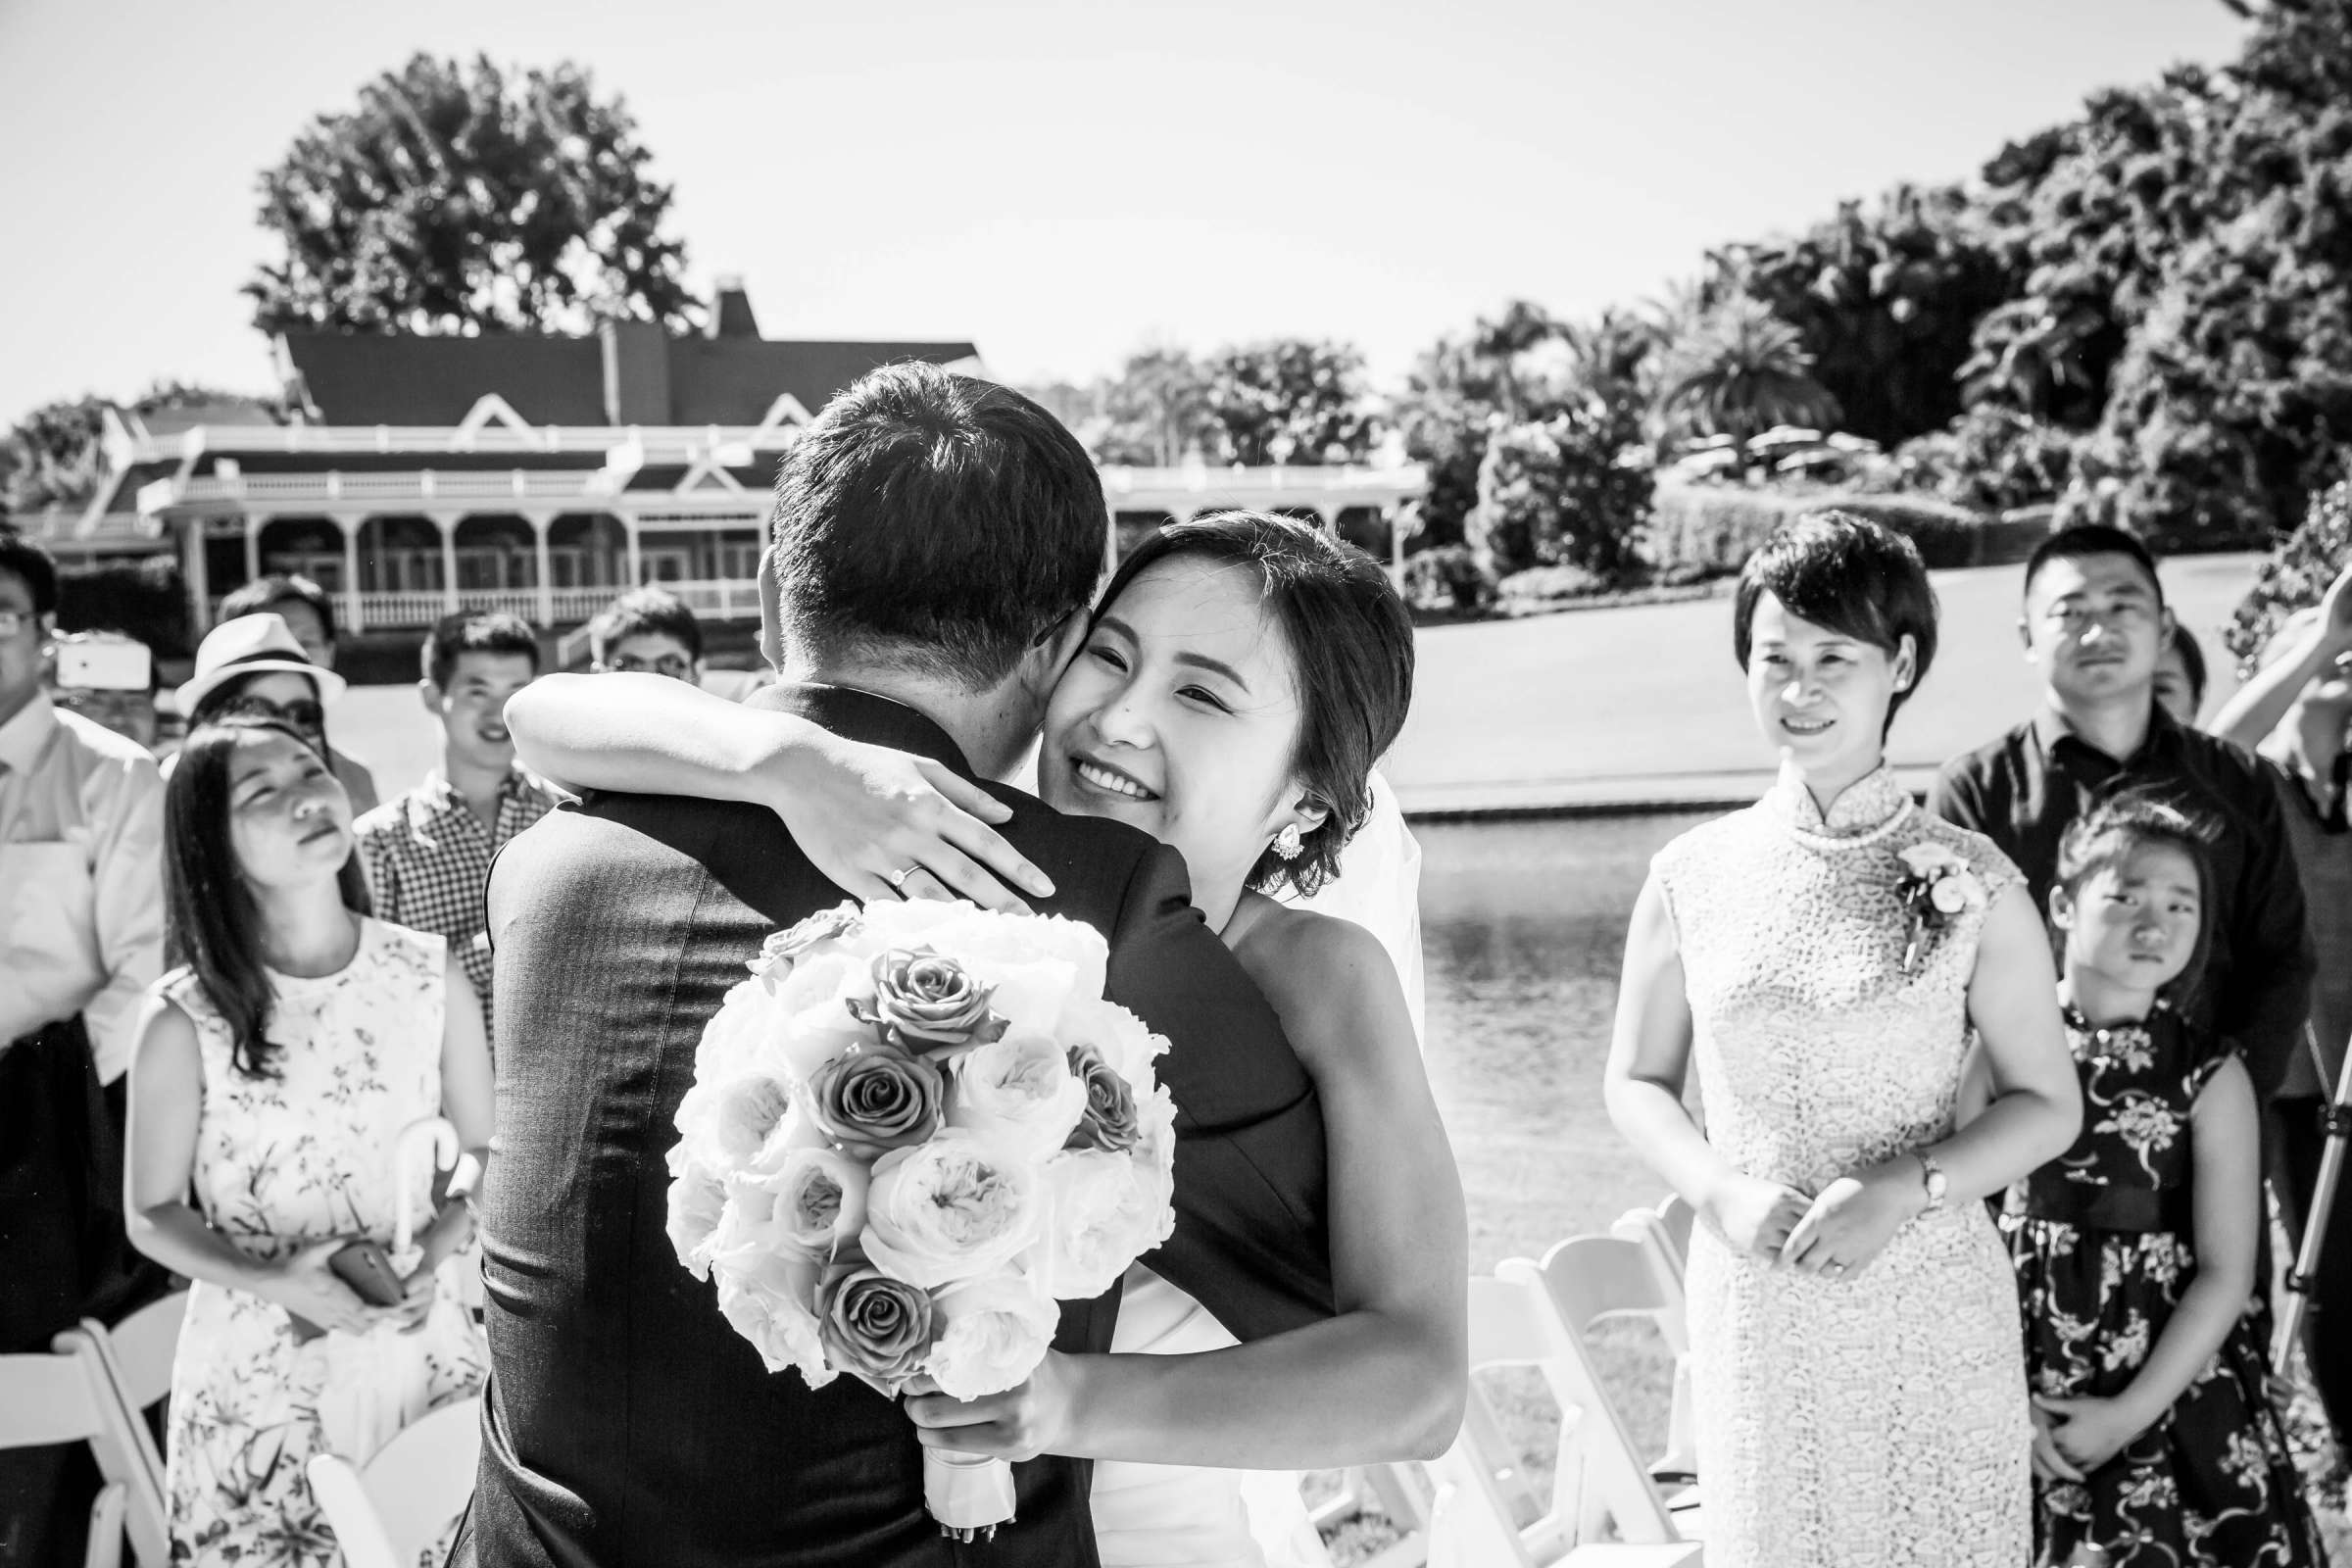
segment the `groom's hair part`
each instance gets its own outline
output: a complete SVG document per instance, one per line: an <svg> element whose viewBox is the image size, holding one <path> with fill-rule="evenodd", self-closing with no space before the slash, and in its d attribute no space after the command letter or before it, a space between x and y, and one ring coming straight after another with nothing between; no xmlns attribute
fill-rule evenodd
<svg viewBox="0 0 2352 1568"><path fill-rule="evenodd" d="M1416 664L1411 616L1387 571L1369 555L1298 518L1236 510L1170 525L1146 539L1123 559L1096 607L1098 619L1139 575L1161 562L1182 558L1244 567L1258 577L1267 612L1278 626L1291 657L1300 717L1292 766L1307 794L1328 812L1323 824L1301 837L1301 854L1287 862L1268 849L1250 870L1250 886L1270 893L1287 883L1309 895L1337 872L1340 852L1370 815L1370 771L1396 739L1409 710Z"/></svg>
<svg viewBox="0 0 2352 1568"><path fill-rule="evenodd" d="M1045 408L1008 388L917 362L888 366L870 372L829 402L778 468L771 520L774 569L785 643L820 666L871 662L919 670L976 692L999 686L1029 650L1085 609L1102 566L1108 525L1100 475L1080 443Z"/></svg>

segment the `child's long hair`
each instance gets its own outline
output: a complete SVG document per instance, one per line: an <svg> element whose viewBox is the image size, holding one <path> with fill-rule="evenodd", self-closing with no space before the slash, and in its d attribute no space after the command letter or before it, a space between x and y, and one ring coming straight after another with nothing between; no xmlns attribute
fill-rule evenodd
<svg viewBox="0 0 2352 1568"><path fill-rule="evenodd" d="M2199 891L2199 919L2196 939L2184 969L2161 989L2160 996L2177 1008L2184 1008L2194 1000L2212 945L2214 877L2209 847L2214 831L2205 819L2145 795L2126 792L2107 799L2071 824L2061 838L2055 881L2078 904L2082 887L2098 872L2119 866L2135 850L2157 844L2181 853L2195 869ZM2060 969L2064 968L2063 939L2056 942Z"/></svg>
<svg viewBox="0 0 2352 1568"><path fill-rule="evenodd" d="M273 1077L278 1047L267 1040L273 992L261 953L260 907L236 861L229 827L230 764L239 737L257 731L272 731L309 748L306 738L280 720L231 714L198 727L182 745L165 795L165 883L170 961L188 964L208 1001L231 1031L233 1064L247 1076ZM343 905L358 914L371 910L365 879L356 852L338 873Z"/></svg>

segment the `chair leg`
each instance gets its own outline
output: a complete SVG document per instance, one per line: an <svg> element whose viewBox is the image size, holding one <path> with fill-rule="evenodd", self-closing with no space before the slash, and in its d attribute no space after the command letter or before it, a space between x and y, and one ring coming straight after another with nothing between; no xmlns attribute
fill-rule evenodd
<svg viewBox="0 0 2352 1568"><path fill-rule="evenodd" d="M102 1488L90 1509L87 1540L83 1563L85 1568L120 1568L123 1542L126 1489L123 1483L114 1482Z"/></svg>

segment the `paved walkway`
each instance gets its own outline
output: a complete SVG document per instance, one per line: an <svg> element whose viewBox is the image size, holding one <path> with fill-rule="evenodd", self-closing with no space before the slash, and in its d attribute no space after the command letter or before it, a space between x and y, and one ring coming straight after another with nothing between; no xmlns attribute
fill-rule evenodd
<svg viewBox="0 0 2352 1568"><path fill-rule="evenodd" d="M1756 735L1730 644L1731 601L1723 598L1430 628L1419 633L1415 711L1386 767L1408 812L1421 816L1567 813L1741 803L1760 793L1776 765ZM2021 569L2013 566L1936 573L1944 641L1920 696L1905 709L1892 733L1892 757L1907 779L1922 787L1941 759L1991 738L2031 710L2039 690L2015 638ZM412 686L356 687L329 718L335 743L371 764L386 797L418 781L432 760L433 732ZM2168 590L2218 668L2209 712L2232 685L2218 639L2259 558L2237 555L2187 559L2165 568Z"/></svg>

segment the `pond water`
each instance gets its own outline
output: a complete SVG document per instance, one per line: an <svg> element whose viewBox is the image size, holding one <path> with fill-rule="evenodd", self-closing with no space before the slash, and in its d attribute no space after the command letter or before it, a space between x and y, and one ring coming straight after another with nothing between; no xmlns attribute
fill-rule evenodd
<svg viewBox="0 0 2352 1568"><path fill-rule="evenodd" d="M1484 1270L1505 1255L1534 1254L1567 1235L1603 1229L1628 1207L1654 1200L1662 1191L1608 1123L1600 1090L1627 920L1653 853L1705 815L1664 814L1633 817L1422 823L1413 829L1425 852L1421 897L1426 961L1429 1066L1469 1191L1472 1267Z"/></svg>

